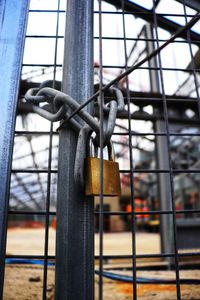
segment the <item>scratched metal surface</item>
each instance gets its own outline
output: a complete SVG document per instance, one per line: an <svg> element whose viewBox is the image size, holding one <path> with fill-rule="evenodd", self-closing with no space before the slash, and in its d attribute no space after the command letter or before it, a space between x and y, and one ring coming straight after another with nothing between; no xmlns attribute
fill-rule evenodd
<svg viewBox="0 0 200 300"><path fill-rule="evenodd" d="M22 59L23 49L25 34L27 13L29 5L29 1L26 0L22 1L15 0L11 1L7 0L0 0L0 77L0 89L1 93L0 102L1 115L0 138L0 259L2 263L4 258L6 234L6 227L10 178L11 158L13 145L13 141L16 109L17 103L18 89ZM0 273L0 300L2 297L4 270L3 266L1 266Z"/></svg>

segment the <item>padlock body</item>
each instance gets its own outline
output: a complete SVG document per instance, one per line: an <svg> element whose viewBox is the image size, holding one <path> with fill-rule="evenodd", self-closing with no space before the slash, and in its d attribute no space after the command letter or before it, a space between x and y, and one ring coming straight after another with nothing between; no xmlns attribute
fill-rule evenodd
<svg viewBox="0 0 200 300"><path fill-rule="evenodd" d="M121 194L120 176L119 173L119 163L108 160L103 160L103 195L106 196L120 196ZM99 196L100 194L100 159L95 157L87 157L85 160L85 166L86 170L85 177L86 185L85 190L85 194L88 196Z"/></svg>

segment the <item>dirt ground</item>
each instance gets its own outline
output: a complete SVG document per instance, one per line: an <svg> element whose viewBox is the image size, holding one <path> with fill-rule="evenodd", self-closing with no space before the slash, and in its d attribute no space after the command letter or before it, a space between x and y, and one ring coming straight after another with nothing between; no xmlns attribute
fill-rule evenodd
<svg viewBox="0 0 200 300"><path fill-rule="evenodd" d="M41 266L31 266L9 265L6 268L5 279L4 300L42 300L43 274L43 270ZM176 287L173 285L152 285L154 284L142 285L137 284L137 300L173 300L177 299L176 294ZM123 283L106 279L104 278L103 289L104 300L129 300L133 299L133 291L132 284L128 283ZM195 285L182 285L181 288L182 300L200 300L200 287ZM47 297L48 300L54 300L54 268L50 267L48 270ZM190 271L186 271L181 275L185 278L190 278L194 275L196 279L200 277L200 273L199 271L195 273ZM98 278L96 275L95 280L95 299L98 300ZM163 272L157 273L157 276L163 277L164 276ZM143 274L138 274L138 276L142 275L145 276L144 272ZM168 277L172 278L169 273Z"/></svg>
<svg viewBox="0 0 200 300"><path fill-rule="evenodd" d="M42 299L43 281L43 267L38 265L11 265L7 264L5 272L4 300L38 300ZM44 229L12 229L8 231L7 254L31 254L36 255L43 254L44 248ZM176 294L176 289L175 285L141 284L137 284L137 300L173 300L177 299ZM104 254L131 254L131 234L127 233L119 233L109 234L104 235ZM133 289L131 283L124 283L107 279L103 279L103 299L108 300L126 300L133 299ZM138 233L136 237L137 249L137 253L159 253L159 235L155 234ZM200 300L200 286L196 285L182 285L181 290L182 300ZM174 272L170 271L137 271L137 277L152 278L174 279ZM47 300L54 300L54 280L55 274L54 267L49 267L47 281ZM200 270L186 271L180 271L181 278L191 278L200 279ZM55 255L55 231L50 228L49 250L49 254ZM103 266L106 268L124 266L130 266L130 262L118 261L119 262L109 261ZM98 300L98 294L99 284L98 286L99 277L95 275L95 299ZM98 235L95 235L95 251L98 255L98 248L99 244ZM112 271L131 276L131 272L126 270L122 271ZM138 262L139 266L148 262L144 262ZM156 262L148 261L149 264ZM156 261L160 264L162 262Z"/></svg>

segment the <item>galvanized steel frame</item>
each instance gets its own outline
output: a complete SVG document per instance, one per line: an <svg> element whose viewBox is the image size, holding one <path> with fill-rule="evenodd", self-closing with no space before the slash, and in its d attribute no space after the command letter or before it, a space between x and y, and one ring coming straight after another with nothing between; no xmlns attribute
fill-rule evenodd
<svg viewBox="0 0 200 300"><path fill-rule="evenodd" d="M0 100L1 112L0 141L0 259L1 263L0 274L0 300L3 296L4 266L7 228L7 219L9 192L11 165L11 161L13 145L14 131L18 93L24 43L26 28L27 14L29 5L29 1L25 0L21 1L15 0L11 1L7 0L0 0L0 20L1 28L0 51L0 88L1 96Z"/></svg>
<svg viewBox="0 0 200 300"><path fill-rule="evenodd" d="M94 299L94 240L93 217L94 213L93 208L93 199L85 198L83 190L79 189L74 182L74 172L75 152L77 141L77 133L67 128L62 128L60 134L58 172L58 192L57 215L56 263L56 300L68 299L71 300ZM63 74L62 91L68 94L80 103L92 95L93 91L93 0L68 0L67 5L64 59ZM91 114L92 110L91 105L87 109Z"/></svg>

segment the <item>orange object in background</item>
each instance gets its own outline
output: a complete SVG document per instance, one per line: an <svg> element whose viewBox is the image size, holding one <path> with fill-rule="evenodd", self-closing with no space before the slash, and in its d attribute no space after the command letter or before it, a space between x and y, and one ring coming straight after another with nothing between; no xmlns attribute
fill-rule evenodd
<svg viewBox="0 0 200 300"><path fill-rule="evenodd" d="M56 217L54 217L51 224L52 228L56 229Z"/></svg>
<svg viewBox="0 0 200 300"><path fill-rule="evenodd" d="M12 221L12 220L8 222L8 226L9 230L11 228L43 228L44 226L43 222L30 220L14 221Z"/></svg>
<svg viewBox="0 0 200 300"><path fill-rule="evenodd" d="M163 297L159 299L167 299L170 295L170 300L173 295L175 296L172 298L175 299L176 287L173 285L168 285L149 284L143 285L145 284L138 284L137 287L137 295L140 297L145 297L146 300L149 294L154 294L154 298L160 293L158 292L162 292L163 296ZM116 285L117 290L128 297L133 295L133 285L130 283L126 283L118 282L114 285ZM185 287L186 289L186 286L183 286L183 288ZM153 296L150 298L153 299ZM130 298L125 298L128 299Z"/></svg>
<svg viewBox="0 0 200 300"><path fill-rule="evenodd" d="M136 198L135 200L134 198L135 210L136 213L141 212L148 212L149 210L149 209L147 205L147 201L145 200L141 200L143 199ZM149 218L149 215L147 214L137 214L136 217L138 219L145 219ZM126 206L126 211L128 212L132 212L132 209L130 204Z"/></svg>

